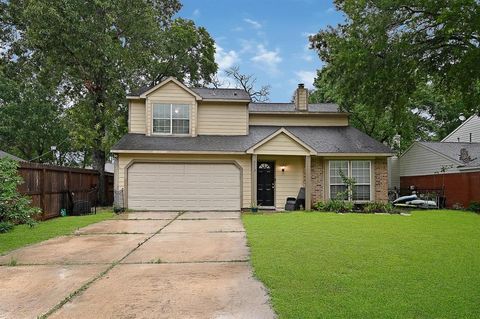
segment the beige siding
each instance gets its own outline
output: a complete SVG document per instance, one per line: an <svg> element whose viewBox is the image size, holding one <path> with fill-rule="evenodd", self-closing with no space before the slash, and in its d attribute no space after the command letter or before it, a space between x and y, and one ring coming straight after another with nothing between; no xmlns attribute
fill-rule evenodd
<svg viewBox="0 0 480 319"><path fill-rule="evenodd" d="M133 160L159 161L177 162L208 161L212 162L219 161L236 161L242 168L242 207L245 208L250 207L251 201L251 155L199 155L177 154L179 155L171 154L118 154L119 167L118 170L118 189L126 189L125 180L125 167Z"/></svg>
<svg viewBox="0 0 480 319"><path fill-rule="evenodd" d="M474 115L466 121L458 128L443 140L443 142L470 142L470 132L472 135L472 142L480 143L480 116Z"/></svg>
<svg viewBox="0 0 480 319"><path fill-rule="evenodd" d="M290 115L260 114L250 113L249 118L250 125L262 125L285 126L348 126L348 115L314 115L310 114L306 115L296 115L292 114Z"/></svg>
<svg viewBox="0 0 480 319"><path fill-rule="evenodd" d="M301 156L258 156L258 162L265 160L275 161L275 205L277 209L284 209L285 203L287 197L297 197L300 188L304 186L304 177L305 157ZM285 172L282 172L282 166L285 166Z"/></svg>
<svg viewBox="0 0 480 319"><path fill-rule="evenodd" d="M197 133L200 135L248 135L248 110L246 104L228 103L219 103L203 102L198 105L198 124Z"/></svg>
<svg viewBox="0 0 480 319"><path fill-rule="evenodd" d="M400 176L430 175L441 171L442 167L450 165L456 166L454 162L424 147L417 143L415 143L409 150L400 157ZM458 171L454 168L447 170L447 173L452 173Z"/></svg>
<svg viewBox="0 0 480 319"><path fill-rule="evenodd" d="M283 133L281 133L265 143L254 150L254 153L259 154L286 155L309 155L310 152L291 138Z"/></svg>
<svg viewBox="0 0 480 319"><path fill-rule="evenodd" d="M144 100L132 100L129 105L129 133L141 133L146 134L146 109Z"/></svg>
<svg viewBox="0 0 480 319"><path fill-rule="evenodd" d="M146 103L147 107L147 135L152 135L152 105L155 103L168 103L187 104L191 106L190 113L190 131L192 136L196 136L197 106L195 97L173 82L169 82L163 86L148 95Z"/></svg>

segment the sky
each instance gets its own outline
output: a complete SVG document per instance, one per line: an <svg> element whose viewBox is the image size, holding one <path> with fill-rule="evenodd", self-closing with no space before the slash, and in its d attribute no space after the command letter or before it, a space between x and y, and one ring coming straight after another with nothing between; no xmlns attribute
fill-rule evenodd
<svg viewBox="0 0 480 319"><path fill-rule="evenodd" d="M182 0L183 7L178 15L184 18L192 19L199 26L205 27L216 42L216 61L219 66L219 78L222 79L223 70L235 66L239 66L242 73L253 74L257 79L258 85L271 85L270 102L289 102L298 83L303 83L311 89L316 72L322 65L318 55L312 50L308 49L308 36L315 33L329 25L335 25L343 21L343 15L336 10L331 0L235 0ZM225 87L230 83L225 82Z"/></svg>

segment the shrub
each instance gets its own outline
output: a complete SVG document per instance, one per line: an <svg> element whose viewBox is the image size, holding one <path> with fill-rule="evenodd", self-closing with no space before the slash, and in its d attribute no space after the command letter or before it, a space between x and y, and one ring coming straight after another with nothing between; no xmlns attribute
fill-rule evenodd
<svg viewBox="0 0 480 319"><path fill-rule="evenodd" d="M480 213L480 202L472 201L469 205L467 210L470 211L478 213Z"/></svg>
<svg viewBox="0 0 480 319"><path fill-rule="evenodd" d="M363 208L363 212L368 213L387 213L389 214L394 213L394 209L393 205L389 203L375 202L372 202L365 204Z"/></svg>
<svg viewBox="0 0 480 319"><path fill-rule="evenodd" d="M352 212L354 208L354 206L353 202L349 201L342 200L336 199L331 199L326 202L317 202L314 206L316 210L330 212L344 213L345 212Z"/></svg>
<svg viewBox="0 0 480 319"><path fill-rule="evenodd" d="M8 232L13 229L13 224L9 222L0 222L0 233L4 233Z"/></svg>
<svg viewBox="0 0 480 319"><path fill-rule="evenodd" d="M30 206L30 199L26 196L20 194L17 190L18 186L23 182L21 177L17 174L17 163L10 159L4 158L0 160L0 223L4 223L4 227L5 230L9 227L5 225L6 222L12 225L19 224L26 224L33 226L36 222L33 217L41 211L38 208Z"/></svg>

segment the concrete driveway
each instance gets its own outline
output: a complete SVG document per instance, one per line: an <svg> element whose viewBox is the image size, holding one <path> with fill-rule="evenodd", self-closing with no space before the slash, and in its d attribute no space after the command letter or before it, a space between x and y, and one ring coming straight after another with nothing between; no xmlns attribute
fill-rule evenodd
<svg viewBox="0 0 480 319"><path fill-rule="evenodd" d="M34 318L38 316L55 318L274 318L265 289L262 284L252 277L244 229L238 212L190 212L184 213L137 212L122 215L117 219L97 223L78 230L75 235L56 238L15 251L0 257L0 318Z"/></svg>

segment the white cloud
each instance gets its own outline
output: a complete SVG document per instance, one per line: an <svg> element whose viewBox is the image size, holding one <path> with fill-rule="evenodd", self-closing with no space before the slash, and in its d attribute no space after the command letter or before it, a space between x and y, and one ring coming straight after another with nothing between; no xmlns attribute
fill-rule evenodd
<svg viewBox="0 0 480 319"><path fill-rule="evenodd" d="M227 51L217 44L215 44L216 51L215 54L215 60L219 66L219 70L224 70L229 68L236 64L240 59L238 54L236 51L232 50Z"/></svg>
<svg viewBox="0 0 480 319"><path fill-rule="evenodd" d="M196 17L200 16L201 13L199 9L198 8L193 11L193 16Z"/></svg>
<svg viewBox="0 0 480 319"><path fill-rule="evenodd" d="M250 59L261 67L262 67L274 73L278 71L277 65L282 61L282 58L280 57L278 49L274 50L267 50L263 44L258 44L256 48L256 52L254 56Z"/></svg>
<svg viewBox="0 0 480 319"><path fill-rule="evenodd" d="M254 19L245 18L244 21L246 22L255 29L260 29L262 26L262 24L257 21L253 20Z"/></svg>
<svg viewBox="0 0 480 319"><path fill-rule="evenodd" d="M313 88L313 83L316 76L316 72L314 71L310 71L303 70L295 72L296 76L301 83L304 83L307 88Z"/></svg>

